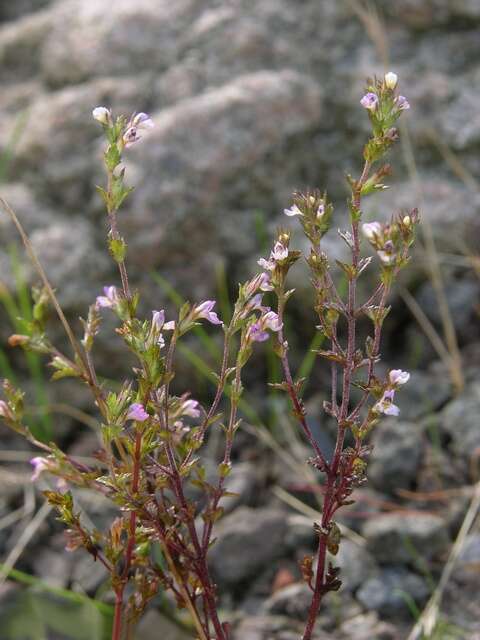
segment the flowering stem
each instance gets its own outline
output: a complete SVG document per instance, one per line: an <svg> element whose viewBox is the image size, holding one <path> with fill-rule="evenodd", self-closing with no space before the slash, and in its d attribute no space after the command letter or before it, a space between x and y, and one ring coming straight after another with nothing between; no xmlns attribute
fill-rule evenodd
<svg viewBox="0 0 480 640"><path fill-rule="evenodd" d="M127 300L131 300L131 295L126 267L125 262L123 259L117 262L121 278L123 291L124 295ZM108 215L109 222L112 239L117 240L121 239L118 230L116 212L114 209L113 211L109 212Z"/></svg>
<svg viewBox="0 0 480 640"><path fill-rule="evenodd" d="M358 217L352 215L351 225L352 239L352 275L349 279L348 286L348 298L346 308L344 312L347 320L347 340L346 359L343 369L342 400L339 410L336 410L338 426L336 443L333 458L331 464L326 466L327 481L322 512L322 519L319 536L316 575L313 595L308 614L303 640L311 640L322 598L328 589L325 580L326 557L328 537L332 524L332 517L339 505L337 499L342 480L339 476L339 469L346 432L352 377L355 367L356 331L356 298L357 270L360 256L359 225ZM368 178L370 163L365 161L362 173L352 190L352 209L356 211L360 210L362 186ZM332 386L336 385L336 371L332 378Z"/></svg>
<svg viewBox="0 0 480 640"><path fill-rule="evenodd" d="M328 463L318 444L314 438L305 418L305 409L301 400L299 399L291 373L287 353L287 344L284 339L283 330L283 324L285 305L285 300L284 291L280 291L278 298L278 303L277 314L282 327L278 332L278 339L281 351L280 357L289 395L292 403L295 416L298 420L310 444L314 450L320 464L326 472L329 468Z"/></svg>
<svg viewBox="0 0 480 640"><path fill-rule="evenodd" d="M123 572L120 578L119 584L115 592L115 603L114 626L112 634L112 640L121 640L122 620L124 604L124 591L129 577L128 575L131 567L136 537L136 526L137 516L136 512L132 510L129 517L129 527L127 548L125 554L125 561ZM135 445L133 471L131 491L133 499L138 491L139 481L142 433L138 426L135 438Z"/></svg>

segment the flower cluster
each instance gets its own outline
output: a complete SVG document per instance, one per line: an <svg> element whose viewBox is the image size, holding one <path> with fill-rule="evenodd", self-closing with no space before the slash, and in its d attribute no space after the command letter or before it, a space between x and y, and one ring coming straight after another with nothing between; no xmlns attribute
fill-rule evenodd
<svg viewBox="0 0 480 640"><path fill-rule="evenodd" d="M418 211L415 209L407 214L400 214L388 224L383 224L379 222L364 223L362 226L362 233L376 251L383 265L390 267L398 266L399 267L403 266L408 254L408 250L412 243L414 238L414 230L415 226L418 221Z"/></svg>
<svg viewBox="0 0 480 640"><path fill-rule="evenodd" d="M364 441L383 415L398 416L395 394L409 379L409 373L393 368L382 382L375 373L380 354L382 326L389 310L387 298L398 271L407 264L418 218L417 210L393 216L389 223L363 222L362 198L387 187L382 182L391 172L390 165L379 163L398 137L394 123L409 106L407 99L396 93L399 78L391 71L382 80L370 81L361 103L369 115L373 133L363 149L364 166L358 179L347 176L351 191L348 203L349 229L339 231L351 254L347 262L335 261L342 271L342 286L338 286L322 241L331 224L334 209L325 192L295 193L284 215L299 223L310 247L304 256L311 273L316 330L321 334L322 348L315 353L328 363L332 384L323 409L337 422L337 440L330 460L311 433L302 396L302 379L295 379L289 364L289 342L284 338L285 307L295 291L286 287L289 271L304 253L290 248L290 231L279 230L268 257L257 261L263 271L240 285L231 318L217 316L215 300L182 304L174 318L167 321L164 309L153 309L146 319L139 314L139 294L131 290L127 268L127 244L118 231L117 214L131 190L125 183L122 153L141 138L139 133L154 126L150 117L142 112L115 118L108 107L95 107L92 117L102 125L107 143L104 155L106 186L97 188L106 206L109 251L118 269L119 284L106 286L88 310L80 341L61 312L50 283L34 292L33 319L24 320L25 335L12 335L9 344L48 355L53 372L52 380L71 376L90 389L99 424L98 435L100 448L88 465L61 451L55 444L36 441L24 420L23 393L6 381L3 386L5 400L0 400L0 418L10 428L41 449L44 455L32 458L33 480L54 475L57 485L44 494L67 527L67 550L83 548L109 572L116 603L111 640L120 640L130 630L160 588L171 591L179 607L189 611L198 639L229 640L229 626L220 621L214 584L209 571L208 552L214 541L214 524L223 514L233 443L240 424L239 409L243 391L242 373L257 344L271 339L285 379L272 386L287 393L293 415L314 453L309 463L325 475L321 521L313 526L318 539L318 554L302 559L301 572L313 593L303 640L311 640L322 596L340 587L339 568L326 564L326 553L337 554L341 532L335 520L337 510L349 502L353 489L364 481L370 447ZM181 390L176 359L180 341L204 319L223 337L223 350L215 377L216 388L212 401L204 404ZM113 312L117 322L116 332L133 362L127 378L112 385L108 375L99 383L93 351L105 309ZM76 508L71 487L88 488L110 499L119 513L103 531L89 528ZM47 339L46 308L52 301L64 326L73 353L65 353ZM381 260L371 295L363 303L356 285L374 259L362 255L362 233ZM225 437L216 475L207 472L201 448L212 429L220 428ZM366 339L357 324L362 317L371 320L370 333ZM347 432L352 442L345 447Z"/></svg>
<svg viewBox="0 0 480 640"><path fill-rule="evenodd" d="M400 412L399 408L393 402L396 389L402 385L407 383L410 378L410 373L400 370L391 370L389 373L388 380L381 398L373 405L372 410L374 413L383 414L390 416L398 416Z"/></svg>

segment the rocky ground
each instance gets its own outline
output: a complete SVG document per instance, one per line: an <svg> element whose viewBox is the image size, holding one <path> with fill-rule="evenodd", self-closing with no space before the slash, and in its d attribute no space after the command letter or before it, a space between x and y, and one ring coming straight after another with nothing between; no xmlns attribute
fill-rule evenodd
<svg viewBox="0 0 480 640"><path fill-rule="evenodd" d="M127 174L136 189L120 223L129 243L129 266L148 309L169 305L151 274L158 272L183 294L198 300L216 295L215 271L222 263L231 284L253 272L264 241L280 223L294 188L325 187L338 206L338 227L342 224L345 197L344 172L358 173L361 146L369 130L360 103L365 76L384 73L384 58L398 74L412 107L393 165L392 189L369 200L367 215L386 218L399 208L419 205L427 236L436 242L446 294L462 356L464 388L457 392L437 351L396 291L385 337L386 362L414 371L400 401L401 420L388 422L375 433L368 487L358 491L356 504L344 516L344 538L339 555L345 586L326 603L319 621L318 640L404 640L442 574L479 477L480 427L479 253L480 4L478 0L403 0L375 2L383 27L372 12L358 12L359 3L329 0L115 0L19 0L0 5L0 103L1 193L18 212L70 318L83 314L102 286L116 280L114 269L103 247L105 227L95 184L102 182L101 141L90 109L103 103L118 112L148 111L157 125L145 141L128 151ZM296 640L309 596L299 578L298 560L315 546L309 509L316 509L315 479L306 475L304 444L288 436L288 408L267 396L260 376L252 376L253 398L263 413L274 410L279 425L272 434L289 456L288 462L247 426L238 439L232 489L239 494L218 526L218 541L212 550L212 569L220 588L225 617L234 621L235 640ZM40 526L16 566L56 585L101 595L104 575L88 558L64 554L62 533L49 516ZM478 595L480 556L480 535L475 526L465 541L446 588L442 612L454 628L441 627L437 640L480 638ZM7 556L30 520L35 499L24 466L4 464L0 494L0 557ZM422 242L403 281L435 330L442 331L441 312ZM297 330L291 341L300 359L312 334L306 279L296 275L297 300L291 319ZM93 438L74 418L62 416L55 423L56 436L78 454L91 452ZM169 620L163 602L146 617L139 638L183 638L186 634ZM308 392L309 417L328 447L332 435L320 411L325 374L315 371ZM17 237L5 218L0 216L0 269L2 286L14 289L10 245ZM21 590L10 582L2 587L0 617L15 619ZM104 339L99 356L110 376L125 369L113 342ZM91 412L88 398L71 392L67 383L51 392L54 403L71 397L78 408ZM106 506L81 496L92 519L103 517ZM5 460L22 446L18 441L4 437ZM20 378L27 376L23 358L8 355ZM302 512L285 502L285 492L303 502ZM200 383L186 363L183 371L188 384ZM12 328L6 317L0 324L2 343ZM338 257L342 249L332 233L330 248ZM16 522L11 514L22 506L26 513Z"/></svg>

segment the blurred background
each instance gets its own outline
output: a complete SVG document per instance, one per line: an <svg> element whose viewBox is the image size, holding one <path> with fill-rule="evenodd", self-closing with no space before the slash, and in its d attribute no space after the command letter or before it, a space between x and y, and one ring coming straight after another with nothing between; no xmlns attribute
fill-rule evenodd
<svg viewBox="0 0 480 640"><path fill-rule="evenodd" d="M114 113L149 112L157 126L126 154L128 183L137 187L120 215L120 226L129 244L128 267L146 311L164 307L172 311L184 299L217 298L221 316L227 319L238 281L256 273L256 260L267 253L278 225L292 225L281 212L291 204L292 191L308 187L326 189L336 205L334 228L326 241L333 256L341 259L344 249L334 229L345 224L346 173L360 173L362 145L370 132L366 112L358 105L368 76L395 70L410 105L391 159L393 174L389 190L365 200L365 219L387 219L399 209L418 206L423 220L414 258L393 293L393 308L384 330L384 368L395 365L413 371L399 398L400 420L386 421L375 433L368 486L356 492L357 503L344 514L339 562L346 581L340 592L328 596L319 620L317 640L480 639L480 531L476 522L480 502L480 0L3 0L0 4L0 193L19 215L63 306L76 328L103 285L116 284L117 274L105 249L105 215L94 185L102 183L102 138L90 111L99 104L113 108ZM274 354L267 345L251 367L230 488L239 494L218 526L219 542L211 549L224 617L235 622L235 640L297 640L309 593L299 577L298 560L315 547L312 519L318 518L318 477L303 463L310 453L296 431L283 395L271 391L264 381L281 379ZM62 530L31 481L26 444L5 430L0 433L0 640L102 640L109 637L110 601L103 570L80 552L67 555ZM37 280L5 215L0 216L0 373L26 388L32 429L42 439L53 439L74 454L88 456L96 448L96 416L87 392L65 380L52 386L41 359L7 347L7 336L20 330L18 316L32 313L29 288ZM329 367L315 361L311 348L319 345L306 272L299 267L291 275L297 293L290 305L287 329L295 370L307 378L306 397L311 425L327 449L332 444L333 430L322 412ZM212 390L210 372L220 356L216 335L203 332L182 348L178 378L196 397L208 398ZM182 640L193 636L162 596L147 614L137 637ZM105 325L96 354L99 373L112 379L128 372L129 364ZM100 523L113 515L110 507L89 494L78 495L86 516ZM51 334L61 344L64 336L52 318Z"/></svg>

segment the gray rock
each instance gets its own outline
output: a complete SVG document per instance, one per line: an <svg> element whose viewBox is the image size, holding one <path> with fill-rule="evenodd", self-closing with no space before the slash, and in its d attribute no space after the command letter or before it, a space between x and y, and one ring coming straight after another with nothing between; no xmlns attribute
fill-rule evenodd
<svg viewBox="0 0 480 640"><path fill-rule="evenodd" d="M265 613L271 615L284 615L294 619L305 620L307 616L312 597L312 590L304 583L297 583L288 586L276 592L264 602L263 608Z"/></svg>
<svg viewBox="0 0 480 640"><path fill-rule="evenodd" d="M363 528L363 533L367 540L367 548L379 563L415 564L416 558L420 557L426 560L432 559L447 548L449 543L447 530L445 522L440 517L424 513L397 513L378 515L369 520Z"/></svg>
<svg viewBox="0 0 480 640"><path fill-rule="evenodd" d="M89 304L94 303L96 293L102 292L98 282L105 279L105 274L109 271L110 263L108 256L96 249L93 228L87 221L80 219L68 221L60 220L43 229L38 229L31 234L30 238L39 259L53 286L57 291L57 296L61 304L70 309L81 309L85 315ZM82 272L82 284L77 280L76 275ZM38 276L34 274L33 267L31 267L32 279L38 280Z"/></svg>
<svg viewBox="0 0 480 640"><path fill-rule="evenodd" d="M0 57L1 65L0 76L3 81L13 82L32 77L40 71L39 54L41 46L47 36L51 22L51 13L47 9L8 24L0 28ZM11 6L18 3L6 3Z"/></svg>
<svg viewBox="0 0 480 640"><path fill-rule="evenodd" d="M227 478L225 485L226 490L238 495L230 497L224 499L221 503L227 513L232 511L241 505L249 505L251 502L256 492L257 478L257 471L254 464L250 462L240 462L234 464L230 474Z"/></svg>
<svg viewBox="0 0 480 640"><path fill-rule="evenodd" d="M445 294L452 317L455 319L455 327L457 335L460 340L464 340L469 330L476 312L476 303L480 294L480 287L477 278L472 274L471 276L467 275L459 279L455 279L449 278L445 283ZM433 286L431 282L425 282L420 288L415 296L418 303L425 312L427 316L437 328L441 328L442 322L438 301Z"/></svg>
<svg viewBox="0 0 480 640"><path fill-rule="evenodd" d="M51 0L16 0L16 2L3 4L0 8L0 20L14 20L25 14L37 11L43 8L53 1Z"/></svg>
<svg viewBox="0 0 480 640"><path fill-rule="evenodd" d="M409 611L408 601L412 600L418 605L422 605L428 596L429 590L423 578L404 569L390 567L382 570L378 575L367 580L359 589L356 596L359 601L365 608L375 611L386 617L399 617Z"/></svg>
<svg viewBox="0 0 480 640"><path fill-rule="evenodd" d="M411 489L421 462L424 445L422 430L419 425L414 423L394 420L386 420L377 427L371 440L374 447L370 460L367 473L375 489L394 494L397 489Z"/></svg>
<svg viewBox="0 0 480 640"><path fill-rule="evenodd" d="M135 638L143 640L157 640L160 635L169 640L191 640L191 634L179 625L174 623L171 619L153 609L149 609L142 618L136 629Z"/></svg>
<svg viewBox="0 0 480 640"><path fill-rule="evenodd" d="M371 576L376 572L377 566L370 552L348 539L342 539L338 553L333 560L334 564L340 568L340 578L342 582L342 591L353 592Z"/></svg>
<svg viewBox="0 0 480 640"><path fill-rule="evenodd" d="M291 619L281 616L253 616L245 619L234 629L233 640L298 640L304 628L304 624L290 620ZM312 636L313 640L332 640L332 636L320 630L316 630Z"/></svg>
<svg viewBox="0 0 480 640"><path fill-rule="evenodd" d="M388 623L379 621L378 616L375 612L368 612L370 613L358 615L344 622L340 627L340 632L342 636L349 640L396 640L397 636L396 628Z"/></svg>
<svg viewBox="0 0 480 640"><path fill-rule="evenodd" d="M255 577L261 569L267 566L273 561L281 557L285 550L285 536L287 529L286 517L284 512L272 509L253 509L246 507L241 507L220 521L215 533L217 540L210 552L210 563L216 579L221 586L235 586L244 581Z"/></svg>
<svg viewBox="0 0 480 640"><path fill-rule="evenodd" d="M401 420L414 421L423 416L433 413L443 406L452 397L452 388L450 380L446 374L432 373L429 371L412 371L410 381L396 394L395 401L400 409ZM417 442L421 435L422 429L418 425L415 427L417 435Z"/></svg>
<svg viewBox="0 0 480 640"><path fill-rule="evenodd" d="M459 396L450 402L441 413L440 420L440 428L442 433L451 439L450 448L455 455L466 461L470 461L472 457L480 446L479 416L480 408L480 384L474 382Z"/></svg>
<svg viewBox="0 0 480 640"><path fill-rule="evenodd" d="M321 97L318 85L308 76L291 71L271 72L263 71L242 76L221 87L154 114L156 126L143 148L131 149L131 163L141 163L141 179L124 216L126 229L139 229L131 239L132 252L142 267L163 266L168 258L169 264L199 259L198 247L207 246L214 251L221 245L226 254L239 255L243 251L242 241L250 242L249 234L238 233L248 221L238 215L236 233L227 246L218 217L218 211L231 204L232 197L247 199L255 173L255 166L267 154L272 153L284 139L304 132L319 122ZM195 243L188 242L194 236Z"/></svg>
<svg viewBox="0 0 480 640"><path fill-rule="evenodd" d="M312 519L300 514L287 514L287 531L285 539L285 543L288 548L297 551L302 548L313 549L318 543L318 538L314 531Z"/></svg>
<svg viewBox="0 0 480 640"><path fill-rule="evenodd" d="M469 534L465 540L462 550L455 564L455 567L453 573L453 579L460 584L470 583L474 585L478 582L478 572L480 565L480 533L473 532Z"/></svg>

